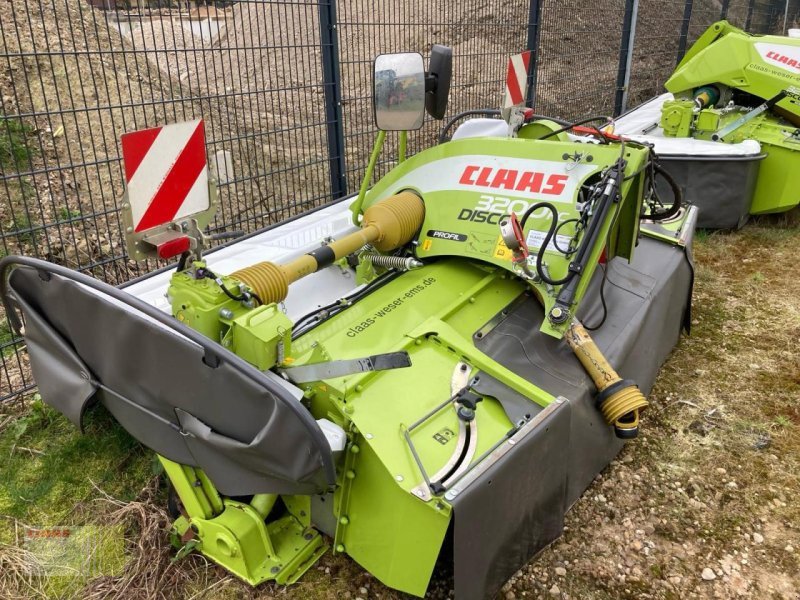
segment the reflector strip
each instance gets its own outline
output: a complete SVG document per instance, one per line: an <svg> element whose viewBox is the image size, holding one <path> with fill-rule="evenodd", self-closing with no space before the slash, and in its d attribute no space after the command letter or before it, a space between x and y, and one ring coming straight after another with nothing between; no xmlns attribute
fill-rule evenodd
<svg viewBox="0 0 800 600"><path fill-rule="evenodd" d="M509 58L506 83L505 97L503 107L506 109L516 105L524 105L527 86L528 71L531 57L531 51L527 51Z"/></svg>
<svg viewBox="0 0 800 600"><path fill-rule="evenodd" d="M208 172L206 162L204 128L201 119L132 133L122 136L123 155L125 166L128 194L135 232L140 232L169 222L175 219L204 211L209 207L208 186Z"/></svg>

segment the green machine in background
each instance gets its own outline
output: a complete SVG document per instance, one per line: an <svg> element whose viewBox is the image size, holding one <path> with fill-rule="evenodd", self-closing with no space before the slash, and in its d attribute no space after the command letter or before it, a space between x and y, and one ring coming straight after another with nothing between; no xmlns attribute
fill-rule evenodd
<svg viewBox="0 0 800 600"><path fill-rule="evenodd" d="M672 95L653 100L623 116L616 131L653 143L675 177L680 180L688 199L701 207L699 225L711 227L734 227L742 225L748 214L778 213L790 210L800 204L800 39L773 35L752 35L722 21L711 26L688 51L664 86ZM658 122L648 125L638 117L656 110L662 102ZM692 144L680 145L680 138L724 144L715 150L713 145ZM754 141L761 145L750 153L744 152L746 144ZM710 179L703 176L702 170L710 172Z"/></svg>
<svg viewBox="0 0 800 600"><path fill-rule="evenodd" d="M131 434L158 454L171 484L172 535L176 546L195 549L249 583L296 581L329 548L348 555L388 586L422 597L438 564L451 564L457 598L491 597L515 571L562 532L564 513L627 440L636 437L648 387L688 320L692 275L689 254L696 212L681 206L679 189L656 163L650 147L593 129L581 138L568 133L573 126L535 117L521 106L511 106L505 134L464 136L405 157L405 130L421 126L424 105L433 117L443 116L449 84L449 50L435 45L427 72L419 54L384 55L376 59L376 120L379 128L400 131L397 165L372 186L372 174L387 135L381 130L359 195L328 208L347 215L348 229L335 237L302 230L295 253L283 259L253 261L225 270L217 266L234 263L240 243L203 255L204 236L190 220L159 225L184 252L165 286L168 314L134 295L44 261L10 256L0 263L3 298L18 330L24 331L42 397L79 425L89 404L103 404ZM337 273L352 286L331 300L321 277ZM675 195L665 207L654 190L657 176L665 180ZM258 235L275 238L289 223ZM292 315L297 302L307 306L299 317Z"/></svg>

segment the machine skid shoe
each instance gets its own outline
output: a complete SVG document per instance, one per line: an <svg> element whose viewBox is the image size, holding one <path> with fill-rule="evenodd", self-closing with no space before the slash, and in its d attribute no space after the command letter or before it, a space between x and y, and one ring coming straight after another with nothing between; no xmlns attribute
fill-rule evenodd
<svg viewBox="0 0 800 600"><path fill-rule="evenodd" d="M290 584L295 582L329 549L321 535L312 528L303 526L290 513L266 524L257 511L247 504L226 499L224 511L216 517L209 519L179 517L173 528L176 538L183 540L189 538L197 540L195 549L208 558L254 586L272 580L280 584Z"/></svg>

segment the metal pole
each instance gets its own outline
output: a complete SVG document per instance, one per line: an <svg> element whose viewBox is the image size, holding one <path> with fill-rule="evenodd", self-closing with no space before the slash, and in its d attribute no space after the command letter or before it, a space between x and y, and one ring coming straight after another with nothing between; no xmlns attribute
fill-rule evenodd
<svg viewBox="0 0 800 600"><path fill-rule="evenodd" d="M526 105L530 107L535 107L537 78L539 49L540 22L541 14L541 0L530 0L527 40L527 48L532 51L531 63L528 75L528 82L526 94Z"/></svg>
<svg viewBox="0 0 800 600"><path fill-rule="evenodd" d="M744 29L749 32L751 23L754 10L755 0L750 0L748 4L748 9Z"/></svg>
<svg viewBox="0 0 800 600"><path fill-rule="evenodd" d="M789 32L787 27L789 7L789 0L785 0L785 6L783 23L782 34L785 35Z"/></svg>
<svg viewBox="0 0 800 600"><path fill-rule="evenodd" d="M627 103L636 30L636 25L638 13L639 0L626 0L624 20L620 50L614 113L615 117L625 111Z"/></svg>
<svg viewBox="0 0 800 600"><path fill-rule="evenodd" d="M341 85L336 10L336 0L319 0L319 20L321 43L321 51L327 134L331 195L332 200L343 197L347 192L344 135L342 118Z"/></svg>
<svg viewBox="0 0 800 600"><path fill-rule="evenodd" d="M677 58L676 64L680 62L686 51L688 33L693 7L693 0L686 0L684 9L683 20L681 28Z"/></svg>
<svg viewBox="0 0 800 600"><path fill-rule="evenodd" d="M728 12L730 3L730 0L723 0L722 5L720 16L720 19L726 19L727 17Z"/></svg>

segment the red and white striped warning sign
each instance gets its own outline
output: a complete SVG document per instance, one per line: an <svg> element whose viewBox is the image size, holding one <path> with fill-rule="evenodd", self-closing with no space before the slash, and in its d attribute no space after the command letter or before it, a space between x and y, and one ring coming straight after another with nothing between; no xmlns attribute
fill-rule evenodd
<svg viewBox="0 0 800 600"><path fill-rule="evenodd" d="M502 108L507 109L516 105L524 105L527 87L528 70L531 58L531 51L529 50L510 57L508 64L504 103Z"/></svg>
<svg viewBox="0 0 800 600"><path fill-rule="evenodd" d="M204 126L202 119L123 134L121 138L127 188L135 232L141 232L177 219L205 211L211 206L208 190L208 169L206 160Z"/></svg>

